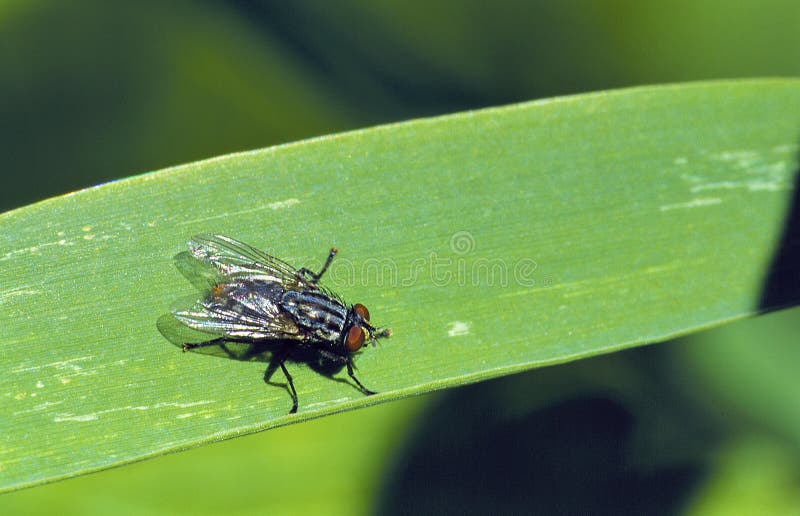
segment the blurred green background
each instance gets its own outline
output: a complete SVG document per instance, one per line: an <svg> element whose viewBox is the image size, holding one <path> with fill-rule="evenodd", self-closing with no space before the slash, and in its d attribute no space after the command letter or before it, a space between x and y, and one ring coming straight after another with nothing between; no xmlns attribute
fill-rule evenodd
<svg viewBox="0 0 800 516"><path fill-rule="evenodd" d="M194 160L377 124L564 94L644 84L737 77L800 75L800 4L796 0L554 1L440 1L436 2L274 1L120 2L0 1L0 211L94 184ZM287 427L80 478L0 496L0 514L48 513L213 514L311 514L517 512L545 513L800 514L800 346L800 311L792 310L730 325L673 342L542 370Z"/></svg>

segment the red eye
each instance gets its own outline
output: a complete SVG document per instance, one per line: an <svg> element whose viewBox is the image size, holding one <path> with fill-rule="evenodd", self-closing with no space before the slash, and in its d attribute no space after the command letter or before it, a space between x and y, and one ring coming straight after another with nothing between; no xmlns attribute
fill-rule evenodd
<svg viewBox="0 0 800 516"><path fill-rule="evenodd" d="M345 343L347 350L351 353L358 351L363 345L365 341L366 335L364 329L358 326L352 326L348 332L347 338Z"/></svg>
<svg viewBox="0 0 800 516"><path fill-rule="evenodd" d="M354 305L354 309L355 313L361 316L364 320L369 321L370 319L370 315L368 309L362 304L358 303Z"/></svg>

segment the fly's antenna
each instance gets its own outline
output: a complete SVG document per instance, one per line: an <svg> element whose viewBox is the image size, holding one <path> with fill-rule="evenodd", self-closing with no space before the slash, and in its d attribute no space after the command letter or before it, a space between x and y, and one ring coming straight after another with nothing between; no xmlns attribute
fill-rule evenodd
<svg viewBox="0 0 800 516"><path fill-rule="evenodd" d="M378 329L374 328L370 328L370 339L373 347L376 347L377 343L377 339L391 337L393 331L389 328L382 328Z"/></svg>

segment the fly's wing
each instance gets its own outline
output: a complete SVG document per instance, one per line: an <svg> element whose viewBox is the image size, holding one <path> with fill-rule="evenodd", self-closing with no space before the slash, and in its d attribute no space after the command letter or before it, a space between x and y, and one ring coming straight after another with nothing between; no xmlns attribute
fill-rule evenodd
<svg viewBox="0 0 800 516"><path fill-rule="evenodd" d="M295 268L283 261L236 240L222 235L198 235L189 240L189 251L192 257L201 262L213 266L221 276L235 277L252 276L261 278L281 284L285 289L296 290L300 288L314 290L319 290L316 286L303 278Z"/></svg>
<svg viewBox="0 0 800 516"><path fill-rule="evenodd" d="M259 278L248 277L239 279L231 278L226 282L216 286L203 298L187 309L173 310L174 317L182 323L192 329L234 339L260 340L265 339L282 339L301 340L303 337L292 317L278 308L278 300L282 291L278 283Z"/></svg>
<svg viewBox="0 0 800 516"><path fill-rule="evenodd" d="M225 281L226 277L220 270L206 261L197 260L189 251L182 251L173 257L174 263L179 272L196 288L203 293L207 293L216 285Z"/></svg>

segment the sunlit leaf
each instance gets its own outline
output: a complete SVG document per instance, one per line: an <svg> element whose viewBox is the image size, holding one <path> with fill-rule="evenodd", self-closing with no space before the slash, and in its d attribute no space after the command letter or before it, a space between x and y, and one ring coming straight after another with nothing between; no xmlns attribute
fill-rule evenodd
<svg viewBox="0 0 800 516"><path fill-rule="evenodd" d="M793 193L800 148L800 80L764 80L692 84L624 90L561 98L370 129L191 164L90 189L0 215L0 344L2 351L0 366L0 490L45 482L314 417L661 340L771 308L763 286L780 244ZM172 262L192 234L226 233L299 266L318 267L332 244L341 249L326 284L348 300L368 305L375 323L392 327L394 336L356 358L360 380L381 394L365 398L351 383L335 381L290 363L300 401L299 414L290 417L287 391L262 383L265 364L181 352L158 332L155 322L178 300L195 292ZM783 292L782 304L797 304L797 292Z"/></svg>

